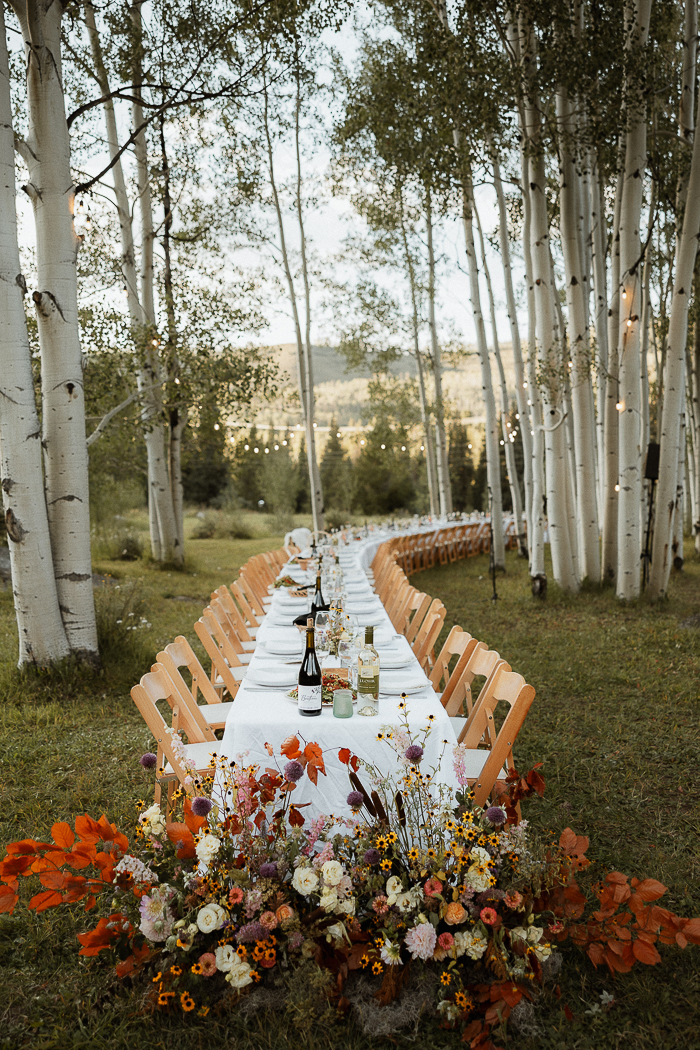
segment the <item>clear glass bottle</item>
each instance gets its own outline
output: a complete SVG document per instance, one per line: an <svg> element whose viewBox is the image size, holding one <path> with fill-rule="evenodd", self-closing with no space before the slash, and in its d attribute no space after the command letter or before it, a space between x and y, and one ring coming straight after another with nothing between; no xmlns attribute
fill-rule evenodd
<svg viewBox="0 0 700 1050"><path fill-rule="evenodd" d="M378 714L380 659L373 643L374 626L366 626L364 646L358 656L357 695L358 715L373 716Z"/></svg>

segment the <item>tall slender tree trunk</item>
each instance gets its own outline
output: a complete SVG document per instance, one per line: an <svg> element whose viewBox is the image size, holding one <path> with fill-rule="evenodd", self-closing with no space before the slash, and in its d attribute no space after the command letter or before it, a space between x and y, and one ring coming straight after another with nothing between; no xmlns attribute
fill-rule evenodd
<svg viewBox="0 0 700 1050"><path fill-rule="evenodd" d="M320 471L316 451L315 433L313 422L315 411L315 401L311 336L311 304L302 198L302 172L300 138L301 95L299 70L297 65L296 72L295 142L296 160L296 208L300 239L305 316L304 360L306 372L307 410L306 422L307 449L313 522L315 530L322 530L324 526L324 507Z"/></svg>
<svg viewBox="0 0 700 1050"><path fill-rule="evenodd" d="M480 294L478 265L473 232L473 216L474 204L471 171L465 158L463 162L464 169L463 190L463 220L472 312L476 331L477 349L481 367L482 389L486 419L485 428L485 442L487 469L487 477L494 543L494 563L497 568L505 569L505 553L497 414Z"/></svg>
<svg viewBox="0 0 700 1050"><path fill-rule="evenodd" d="M10 557L14 603L19 639L18 666L30 663L47 666L68 656L70 648L61 616L54 573L42 468L41 431L36 403L29 345L23 301L26 285L20 267L17 233L15 191L14 142L4 12L0 7L0 319L0 359L2 366L0 377L0 469L5 519Z"/></svg>
<svg viewBox="0 0 700 1050"><path fill-rule="evenodd" d="M402 241L411 297L413 350L416 362L422 427L424 434L426 469L429 496L430 514L435 517L439 506L432 427L426 393L424 369L419 343L419 321L417 287L414 263L408 241L403 204L403 192L401 189L399 202L400 208Z"/></svg>
<svg viewBox="0 0 700 1050"><path fill-rule="evenodd" d="M29 129L22 153L29 170L29 183L25 188L32 202L35 217L38 290L33 293L41 352L42 386L42 444L44 451L45 486L51 544L59 605L71 650L91 663L98 660L91 563L88 476L82 356L80 347L77 304L77 256L79 241L73 226L74 188L70 166L70 143L62 88L61 29L63 5L57 2L46 8L33 0L23 5L14 0L13 7L19 19L25 44Z"/></svg>
<svg viewBox="0 0 700 1050"><path fill-rule="evenodd" d="M521 557L528 557L527 539L524 527L521 491L518 475L509 419L509 405L506 379L499 344L493 290L486 256L483 232L477 207L474 201L473 210L479 236L481 260L484 272L488 298L493 351L499 373L501 402L501 428L505 459L519 553Z"/></svg>
<svg viewBox="0 0 700 1050"><path fill-rule="evenodd" d="M581 226L577 220L577 201L582 195L577 174L568 143L575 135L572 106L564 88L560 87L556 97L557 115L560 128L560 216L561 238L566 274L566 288L570 343L573 449L575 461L577 542L579 561L578 568L581 578L600 583L599 528L597 506L595 449L595 417L592 411L589 332L587 321L586 287L588 282L583 267L585 255Z"/></svg>
<svg viewBox="0 0 700 1050"><path fill-rule="evenodd" d="M499 240L503 268L507 310L510 328L515 375L516 402L520 419L520 434L522 443L524 464L523 469L524 497L526 512L526 521L530 521L532 497L532 439L530 431L522 351L513 285L505 201L497 152L492 151L492 163L499 216Z"/></svg>
<svg viewBox="0 0 700 1050"><path fill-rule="evenodd" d="M426 185L425 193L426 227L428 259L428 315L435 390L436 446L437 475L440 511L441 516L445 517L452 512L452 499L448 460L442 389L442 372L441 351L437 331L435 304L435 258L433 240L433 232L434 226L430 188Z"/></svg>
<svg viewBox="0 0 700 1050"><path fill-rule="evenodd" d="M633 85L629 76L626 85L627 130L625 137L624 186L620 225L620 260L622 295L618 341L620 366L619 383L620 396L619 443L618 564L616 591L620 599L634 599L640 594L640 560L642 543L640 513L642 495L641 404L641 333L642 299L640 222L643 196L643 174L646 167L646 114L641 89ZM647 40L652 0L626 0L625 9L628 60L636 65Z"/></svg>
<svg viewBox="0 0 700 1050"><path fill-rule="evenodd" d="M664 394L660 430L660 457L656 515L651 568L648 591L651 598L657 598L666 594L673 556L673 529L674 517L682 504L682 488L679 482L679 461L682 453L681 442L686 436L681 430L685 392L685 363L689 304L700 235L700 136L695 134L682 230L678 252L669 325L664 378Z"/></svg>
<svg viewBox="0 0 700 1050"><path fill-rule="evenodd" d="M554 334L555 305L553 298L549 229L545 192L546 180L542 143L541 110L532 79L535 58L533 29L524 21L520 35L526 81L525 130L528 146L529 173L527 186L530 197L531 219L531 245L537 325L538 356L541 376L540 390L545 440L545 464L547 495L547 515L554 579L566 591L578 591L579 585L570 536L566 430L563 426L565 415L561 351Z"/></svg>
<svg viewBox="0 0 700 1050"><path fill-rule="evenodd" d="M700 324L696 315L694 327L689 372L690 387L688 394L690 402L689 421L691 436L692 464L692 475L694 480L692 514L692 523L696 553L700 553Z"/></svg>
<svg viewBox="0 0 700 1050"><path fill-rule="evenodd" d="M592 267L594 298L593 314L596 343L596 429L598 472L598 493L599 515L602 523L604 511L604 491L605 455L604 433L605 405L605 387L609 353L607 320L608 306L606 253L607 237L607 228L603 198L602 175L597 167L593 170L589 185L591 196L591 217Z"/></svg>

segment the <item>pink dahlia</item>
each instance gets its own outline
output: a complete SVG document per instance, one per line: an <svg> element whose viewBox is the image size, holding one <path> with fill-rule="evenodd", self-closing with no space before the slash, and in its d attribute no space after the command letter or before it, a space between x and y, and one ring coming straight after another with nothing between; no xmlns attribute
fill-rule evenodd
<svg viewBox="0 0 700 1050"><path fill-rule="evenodd" d="M206 977L212 976L216 973L217 969L215 956L212 952L202 953L199 959L199 963L202 969L202 975Z"/></svg>
<svg viewBox="0 0 700 1050"><path fill-rule="evenodd" d="M271 911L265 911L260 917L260 923L268 930L272 930L276 928L278 924L278 920L276 914Z"/></svg>
<svg viewBox="0 0 700 1050"><path fill-rule="evenodd" d="M229 904L234 905L240 903L243 899L244 895L242 889L238 887L232 887L229 892Z"/></svg>
<svg viewBox="0 0 700 1050"><path fill-rule="evenodd" d="M426 896L431 897L441 893L443 886L441 882L436 878L429 878L425 884L424 889Z"/></svg>
<svg viewBox="0 0 700 1050"><path fill-rule="evenodd" d="M438 944L443 950L448 951L453 947L454 943L454 939L453 935L448 932L444 932L438 936Z"/></svg>
<svg viewBox="0 0 700 1050"><path fill-rule="evenodd" d="M523 897L518 891L514 891L511 893L509 892L505 894L504 901L508 908L515 910L522 904Z"/></svg>
<svg viewBox="0 0 700 1050"><path fill-rule="evenodd" d="M437 938L434 927L430 922L425 923L421 923L408 931L405 937L405 944L413 958L419 958L424 961L432 957L437 942Z"/></svg>
<svg viewBox="0 0 700 1050"><path fill-rule="evenodd" d="M481 910L480 915L481 920L487 925L494 926L498 921L498 913L492 908L486 907Z"/></svg>

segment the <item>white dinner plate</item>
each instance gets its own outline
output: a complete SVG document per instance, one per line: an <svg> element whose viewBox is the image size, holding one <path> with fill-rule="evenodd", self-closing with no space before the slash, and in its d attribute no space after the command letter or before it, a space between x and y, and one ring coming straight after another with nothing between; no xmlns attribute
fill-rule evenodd
<svg viewBox="0 0 700 1050"><path fill-rule="evenodd" d="M270 687L286 688L290 688L297 684L298 678L298 672L295 668L283 667L257 667L249 670L245 680L248 683Z"/></svg>
<svg viewBox="0 0 700 1050"><path fill-rule="evenodd" d="M295 640L273 639L259 643L259 648L272 655L281 656L301 656L304 648L300 633Z"/></svg>
<svg viewBox="0 0 700 1050"><path fill-rule="evenodd" d="M384 670L399 669L407 667L413 663L414 659L414 655L410 652L390 653L380 653L380 673Z"/></svg>
<svg viewBox="0 0 700 1050"><path fill-rule="evenodd" d="M430 682L423 676L418 676L415 671L404 672L400 670L382 670L380 660L380 692L399 695L403 692L409 693L416 692L426 687Z"/></svg>

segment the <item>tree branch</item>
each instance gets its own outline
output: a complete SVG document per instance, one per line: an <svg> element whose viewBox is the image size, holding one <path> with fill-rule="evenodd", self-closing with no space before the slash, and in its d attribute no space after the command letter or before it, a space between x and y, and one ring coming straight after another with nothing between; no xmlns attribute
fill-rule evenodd
<svg viewBox="0 0 700 1050"><path fill-rule="evenodd" d="M154 384L139 390L134 391L123 401L112 409L103 417L98 425L92 433L86 440L86 444L88 448L99 438L113 418L119 413L124 410L142 394L161 384Z"/></svg>

